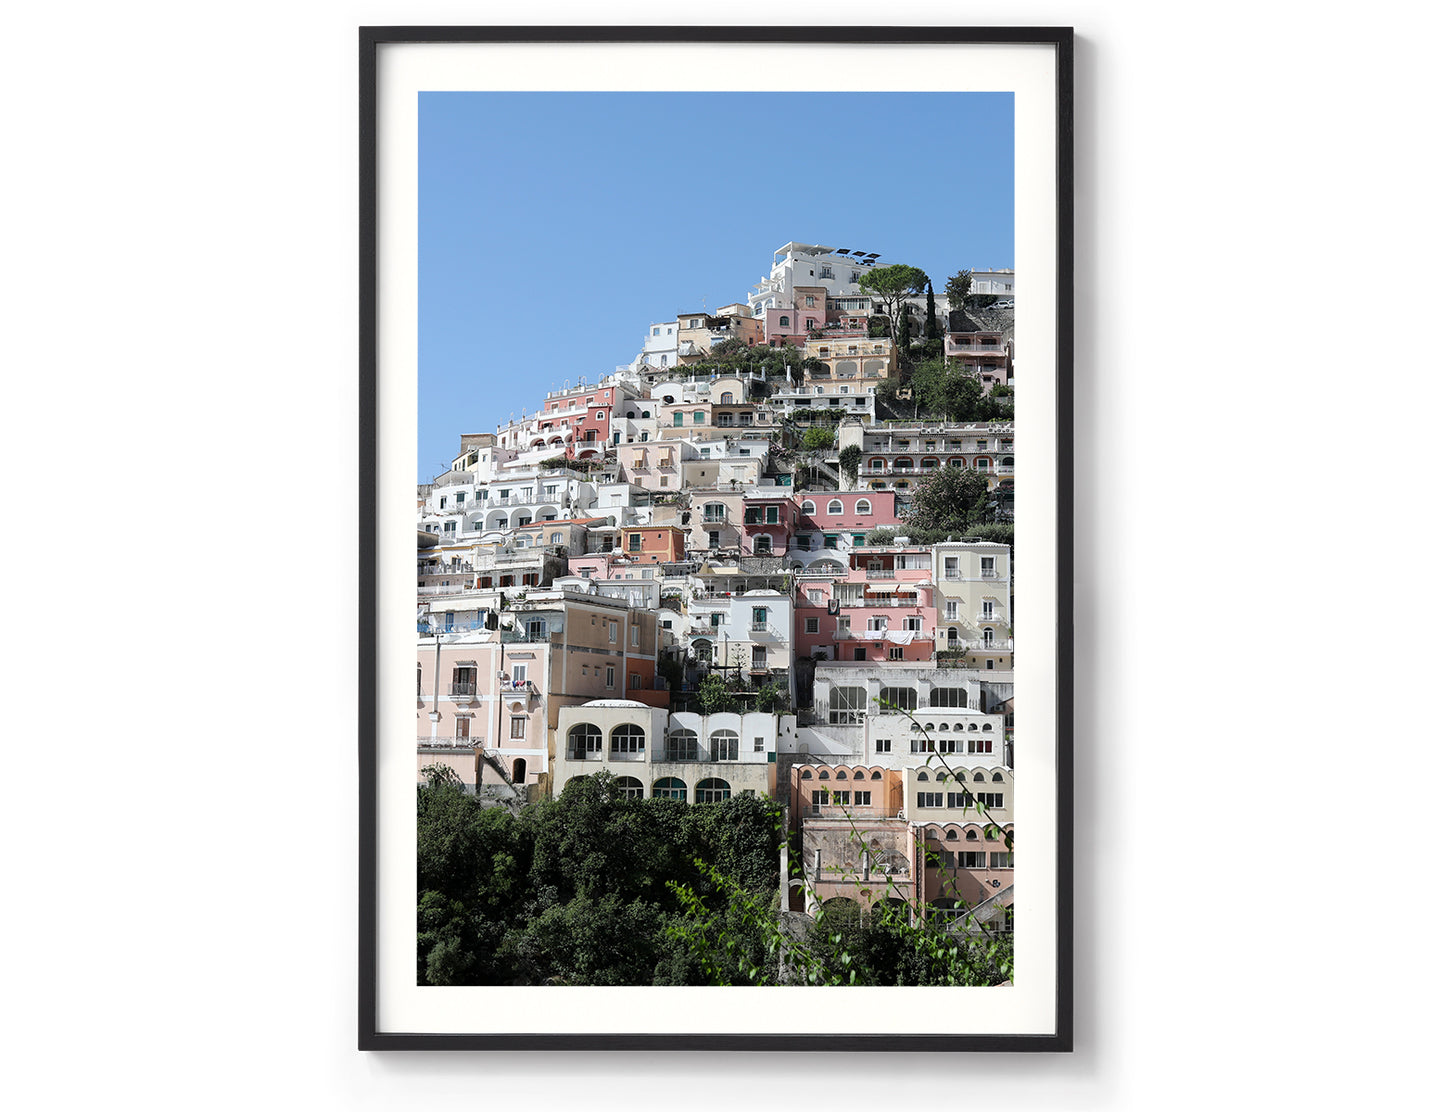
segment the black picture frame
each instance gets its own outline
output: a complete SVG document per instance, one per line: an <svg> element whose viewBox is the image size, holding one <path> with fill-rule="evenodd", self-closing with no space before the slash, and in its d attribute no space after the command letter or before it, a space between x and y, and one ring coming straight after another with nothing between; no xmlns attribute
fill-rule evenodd
<svg viewBox="0 0 1445 1112"><path fill-rule="evenodd" d="M362 1050L512 1050L957 1051L1064 1052L1073 1049L1073 678L1072 639L1073 565L1072 427L1073 405L1073 30L1061 27L364 27L359 29L360 96L359 369L360 570L358 608L359 835L358 1048ZM378 1017L378 628L378 412L381 363L378 345L379 51L389 44L458 44L561 43L913 44L1043 46L1054 50L1056 203L1055 440L1054 522L1057 533L1054 573L1056 638L1054 699L1056 792L1055 970L1053 1030L1045 1033L905 1034L859 1032L844 1034L758 1032L697 1036L677 1033L519 1032L460 1033L383 1029Z"/></svg>

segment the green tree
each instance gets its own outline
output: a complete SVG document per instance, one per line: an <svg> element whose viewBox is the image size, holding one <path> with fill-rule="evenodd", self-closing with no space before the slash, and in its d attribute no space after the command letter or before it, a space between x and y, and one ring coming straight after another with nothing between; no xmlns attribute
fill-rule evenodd
<svg viewBox="0 0 1445 1112"><path fill-rule="evenodd" d="M811 427L804 433L803 444L804 449L810 451L820 451L832 447L836 439L835 429L822 427Z"/></svg>
<svg viewBox="0 0 1445 1112"><path fill-rule="evenodd" d="M921 294L929 280L927 274L919 268L904 264L896 264L870 270L859 279L859 287L879 298L883 303L890 325L890 334L897 343L900 312L907 298Z"/></svg>
<svg viewBox="0 0 1445 1112"><path fill-rule="evenodd" d="M905 523L909 530L910 539L916 540L914 526L933 535L943 534L965 535L975 524L994 521L995 516L986 475L980 472L960 467L943 467L924 474L918 481L913 493L911 509Z"/></svg>
<svg viewBox="0 0 1445 1112"><path fill-rule="evenodd" d="M940 358L926 361L915 366L909 381L921 411L956 421L984 420L992 416L991 406L984 406L982 385L974 375Z"/></svg>
<svg viewBox="0 0 1445 1112"><path fill-rule="evenodd" d="M972 285L972 269L961 270L950 278L946 284L945 291L950 307L955 310L963 307Z"/></svg>
<svg viewBox="0 0 1445 1112"><path fill-rule="evenodd" d="M937 315L934 290L930 280L927 286L925 337L928 341L940 339L941 332Z"/></svg>
<svg viewBox="0 0 1445 1112"><path fill-rule="evenodd" d="M839 459L840 468L847 482L851 486L857 482L859 470L863 453L859 445L850 445L840 450Z"/></svg>
<svg viewBox="0 0 1445 1112"><path fill-rule="evenodd" d="M707 675L698 687L698 702L703 714L731 711L736 701L727 689L724 678L716 672Z"/></svg>

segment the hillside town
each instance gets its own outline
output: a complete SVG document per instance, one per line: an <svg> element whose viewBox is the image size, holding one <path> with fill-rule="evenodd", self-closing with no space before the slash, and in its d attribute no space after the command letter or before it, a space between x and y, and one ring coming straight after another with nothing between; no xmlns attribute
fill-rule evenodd
<svg viewBox="0 0 1445 1112"><path fill-rule="evenodd" d="M782 886L787 910L813 916L825 905L871 906L883 880L890 899L946 923L952 915L1010 930L1013 898L1014 708L1014 271L962 269L945 293L914 268L883 263L880 253L790 242L778 248L757 284L735 302L649 320L631 362L537 392L535 409L460 436L451 467L417 489L417 780L443 768L481 808L509 808L560 797L571 783L605 772L621 796L705 805L752 794L780 804L800 883Z"/></svg>

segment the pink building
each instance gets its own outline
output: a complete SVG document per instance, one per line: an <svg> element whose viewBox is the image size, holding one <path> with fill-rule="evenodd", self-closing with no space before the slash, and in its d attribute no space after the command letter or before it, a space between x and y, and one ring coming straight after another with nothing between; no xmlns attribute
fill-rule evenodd
<svg viewBox="0 0 1445 1112"><path fill-rule="evenodd" d="M787 492L770 494L756 493L745 495L742 500L743 512L741 546L744 554L765 555L781 555L786 551L795 528L798 510L796 504Z"/></svg>
<svg viewBox="0 0 1445 1112"><path fill-rule="evenodd" d="M835 659L859 661L930 661L936 627L930 549L924 546L865 546L849 552L850 568L846 575L832 582L834 621Z"/></svg>
<svg viewBox="0 0 1445 1112"><path fill-rule="evenodd" d="M866 543L866 534L872 529L884 526L896 527L900 524L894 491L858 490L854 491L808 491L795 495L798 512L789 557L805 567L824 558L836 560L845 567L848 553Z"/></svg>

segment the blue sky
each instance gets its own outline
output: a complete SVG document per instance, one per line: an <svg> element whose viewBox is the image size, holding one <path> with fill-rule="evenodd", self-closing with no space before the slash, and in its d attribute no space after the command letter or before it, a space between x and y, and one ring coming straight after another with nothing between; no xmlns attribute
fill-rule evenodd
<svg viewBox="0 0 1445 1112"><path fill-rule="evenodd" d="M492 432L499 421L537 409L545 393L585 374L591 382L637 355L648 323L743 300L771 266L773 250L790 240L880 253L879 264L906 263L925 269L940 293L948 277L960 269L1013 266L1013 94L529 93L422 93L420 99L419 482L449 467L463 432Z"/></svg>

